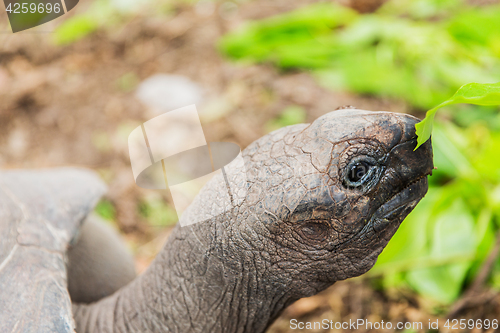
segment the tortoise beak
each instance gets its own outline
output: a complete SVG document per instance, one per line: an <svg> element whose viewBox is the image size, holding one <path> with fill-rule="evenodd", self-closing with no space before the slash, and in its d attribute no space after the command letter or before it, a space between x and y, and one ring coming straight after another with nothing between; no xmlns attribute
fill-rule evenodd
<svg viewBox="0 0 500 333"><path fill-rule="evenodd" d="M391 174L396 181L390 183L395 187L387 186L384 189L392 189L389 195L385 197L384 202L372 216L371 221L375 230L380 232L392 224L399 225L425 195L428 189L428 185L427 176L431 174L434 167L431 141L429 140L416 150L417 139L416 136L395 146L388 155L387 165L391 166Z"/></svg>
<svg viewBox="0 0 500 333"><path fill-rule="evenodd" d="M407 216L425 195L428 189L428 184L427 177L425 176L410 184L401 191L397 193L388 201L379 208L372 217L373 224L375 231L381 231L386 225L395 221L401 222L402 221L401 217Z"/></svg>
<svg viewBox="0 0 500 333"><path fill-rule="evenodd" d="M390 151L388 164L393 166L401 180L406 184L411 183L425 176L432 174L432 170L434 169L433 160L433 155L431 141L430 139L416 150L415 149L417 142L417 138L398 144Z"/></svg>

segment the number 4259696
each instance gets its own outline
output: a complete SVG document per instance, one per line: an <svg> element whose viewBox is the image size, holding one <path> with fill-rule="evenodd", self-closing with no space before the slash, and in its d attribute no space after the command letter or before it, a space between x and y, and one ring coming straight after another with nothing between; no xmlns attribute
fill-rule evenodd
<svg viewBox="0 0 500 333"><path fill-rule="evenodd" d="M59 3L52 4L50 3L14 3L13 6L10 2L6 9L7 13L14 13L18 14L23 13L61 13L61 4Z"/></svg>
<svg viewBox="0 0 500 333"><path fill-rule="evenodd" d="M452 330L459 329L463 330L464 329L487 329L491 328L496 329L500 326L497 319L490 320L488 319L481 320L481 319L474 320L472 319L451 319L453 320L448 319L444 325L445 328Z"/></svg>

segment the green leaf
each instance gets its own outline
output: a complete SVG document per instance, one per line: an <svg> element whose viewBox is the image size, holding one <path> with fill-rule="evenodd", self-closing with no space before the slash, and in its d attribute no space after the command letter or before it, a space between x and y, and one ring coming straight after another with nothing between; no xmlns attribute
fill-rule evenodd
<svg viewBox="0 0 500 333"><path fill-rule="evenodd" d="M297 10L246 24L239 29L223 37L219 44L219 49L231 58L253 62L272 62L283 68L303 67L308 68L319 68L328 66L330 59L337 51L335 44L335 37L330 33L335 29L350 23L357 18L356 12L349 8L331 3L319 3L308 6L304 6Z"/></svg>
<svg viewBox="0 0 500 333"><path fill-rule="evenodd" d="M427 111L425 119L415 125L417 137L418 136L416 149L430 138L433 126L434 117L438 109L448 105L461 103L465 103L485 106L500 105L500 82L492 84L488 84L472 83L466 84L459 88L457 92L449 99L428 111Z"/></svg>
<svg viewBox="0 0 500 333"><path fill-rule="evenodd" d="M417 268L408 272L407 279L411 286L416 289L419 293L434 299L442 303L450 303L456 299L460 294L462 286L468 270L472 264L476 250L474 219L471 213L467 208L463 200L457 199L448 209L440 214L436 219L433 234L432 244L430 252L430 258L434 259L457 258L463 258L463 261L434 267Z"/></svg>
<svg viewBox="0 0 500 333"><path fill-rule="evenodd" d="M414 265L415 259L426 256L427 235L425 231L428 227L428 223L431 219L432 210L441 194L442 190L434 187L429 189L429 191L425 197L407 217L398 229L396 233L379 257L375 266L369 273L375 275L380 272L384 272L385 275L392 275L387 273L403 271Z"/></svg>
<svg viewBox="0 0 500 333"><path fill-rule="evenodd" d="M435 165L438 165L439 173L448 172L448 177L453 178L459 177L461 178L478 179L479 177L478 172L471 163L469 156L466 156L463 151L450 136L450 129L442 126L436 126L433 143L433 147L435 158ZM465 135L465 134L461 132L459 133Z"/></svg>
<svg viewBox="0 0 500 333"><path fill-rule="evenodd" d="M70 18L64 22L56 29L54 37L56 44L60 45L64 45L69 44L83 38L98 29L98 24L92 17L85 15L77 16Z"/></svg>
<svg viewBox="0 0 500 333"><path fill-rule="evenodd" d="M343 7L326 3L318 3L300 8L291 12L248 23L223 37L219 44L219 50L229 57L243 64L254 63L270 63L281 69L298 69L311 70L327 88L405 101L413 107L428 110L448 98L465 82L495 82L500 75L500 65L495 61L500 55L500 34L495 20L500 12L500 6L490 6L486 9L469 8L465 12L456 0L445 0L438 3L434 0L423 0L413 1L403 0L396 5L389 2L376 13L369 15L358 15ZM426 132L430 135L432 124L432 118L427 123ZM420 20L430 16L439 20Z"/></svg>

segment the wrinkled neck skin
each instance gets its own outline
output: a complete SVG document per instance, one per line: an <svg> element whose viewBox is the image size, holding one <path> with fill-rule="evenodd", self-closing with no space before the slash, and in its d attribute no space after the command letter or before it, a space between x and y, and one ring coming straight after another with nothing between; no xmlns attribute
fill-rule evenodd
<svg viewBox="0 0 500 333"><path fill-rule="evenodd" d="M109 297L90 305L74 305L73 311L78 333L138 332L219 333L245 332L256 333L263 332L286 307L298 299L316 294L333 283L333 279L318 281L309 264L313 264L315 254L300 252L292 245L279 245L269 229L269 224L262 220L262 212L252 203L244 203L230 211L206 221L182 227L177 225L164 247L146 271L129 285ZM193 201L191 215L184 213L182 217L197 215L201 207L217 201L218 189L213 182ZM306 124L285 130L291 135L303 129ZM258 182L248 173L248 182L241 186L251 186ZM247 155L247 172L252 169Z"/></svg>
<svg viewBox="0 0 500 333"><path fill-rule="evenodd" d="M219 220L201 223L181 228L177 226L163 249L145 273L117 293L96 303L89 305L74 305L74 314L78 333L125 332L176 332L180 333L193 332L250 332L254 333L263 332L281 312L287 306L299 298L314 294L332 283L303 289L300 295L293 293L295 283L304 283L285 276L275 277L276 271L271 262L272 252L263 252L252 243L243 244L245 235L239 235L225 222Z"/></svg>

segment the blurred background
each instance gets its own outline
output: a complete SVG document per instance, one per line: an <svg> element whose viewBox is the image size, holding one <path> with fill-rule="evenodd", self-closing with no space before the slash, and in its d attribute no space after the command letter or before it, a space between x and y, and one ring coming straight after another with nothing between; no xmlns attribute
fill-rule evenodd
<svg viewBox="0 0 500 333"><path fill-rule="evenodd" d="M422 118L425 111L451 96L463 84L471 82L491 83L500 81L500 5L497 1L475 0L346 0L339 1L237 0L230 1L194 0L82 0L72 12L44 26L51 34L36 30L11 34L5 16L0 24L0 67L0 169L78 166L95 169L109 185L109 192L95 210L121 232L135 255L138 272L143 271L164 243L177 219L168 192L145 190L134 185L128 153L127 138L132 129L156 115L192 103L197 103L207 141L231 141L243 147L265 134L283 126L310 121L345 104L364 109L410 113ZM440 319L442 333L446 318L500 319L500 115L498 107L456 105L439 112L432 138L437 169L431 179L429 192L400 228L371 271L362 277L338 283L321 294L293 303L268 331L273 333L301 331L290 329L289 318L305 321L364 319L372 321L422 321ZM475 328L466 332L494 331Z"/></svg>

